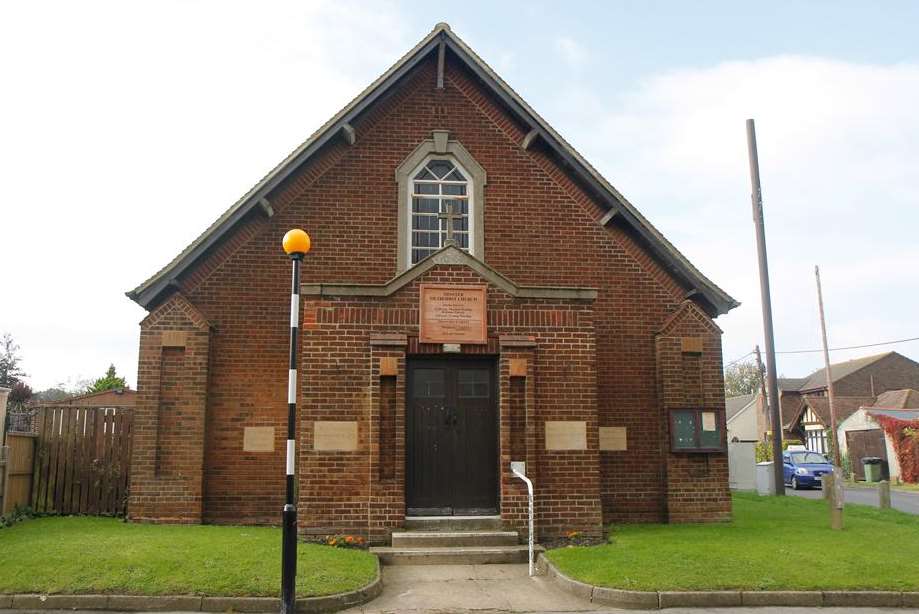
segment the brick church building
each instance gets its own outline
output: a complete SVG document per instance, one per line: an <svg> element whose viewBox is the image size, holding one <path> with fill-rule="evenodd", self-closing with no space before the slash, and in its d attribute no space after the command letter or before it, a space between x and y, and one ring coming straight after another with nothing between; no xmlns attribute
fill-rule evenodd
<svg viewBox="0 0 919 614"><path fill-rule="evenodd" d="M300 532L306 536L348 532L382 543L411 516L488 515L510 529L526 529L526 485L509 471L510 461L522 461L535 484L537 537L547 540L573 530L596 536L609 521L707 521L730 517L720 330L712 321L738 304L697 269L444 23L439 26L277 166L168 265L127 295L150 312L141 325L129 517L139 521L198 523L279 523L284 498L288 360L290 262L280 247L288 229L305 228L314 243L303 264L297 462Z"/></svg>

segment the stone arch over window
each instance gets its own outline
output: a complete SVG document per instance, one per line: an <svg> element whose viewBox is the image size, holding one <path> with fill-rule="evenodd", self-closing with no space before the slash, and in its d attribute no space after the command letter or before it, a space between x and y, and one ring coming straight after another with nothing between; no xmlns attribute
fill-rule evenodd
<svg viewBox="0 0 919 614"><path fill-rule="evenodd" d="M458 141L449 139L448 131L433 131L432 138L424 141L400 164L395 173L399 193L398 246L397 272L402 272L443 246L446 236L446 219L440 217L450 208L457 219L454 226L456 245L484 261L484 219L486 172Z"/></svg>

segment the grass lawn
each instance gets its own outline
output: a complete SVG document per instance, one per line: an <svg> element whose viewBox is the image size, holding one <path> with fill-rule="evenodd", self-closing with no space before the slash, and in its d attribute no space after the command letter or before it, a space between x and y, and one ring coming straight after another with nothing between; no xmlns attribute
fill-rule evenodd
<svg viewBox="0 0 919 614"><path fill-rule="evenodd" d="M855 505L846 506L844 531L829 530L829 515L826 502L788 496L779 498L763 497L747 493L734 494L734 519L732 523L681 525L616 525L611 532L611 545L563 548L549 551L548 556L566 575L591 584L635 590L696 590L719 589L773 590L865 589L888 590L919 590L919 516Z"/></svg>
<svg viewBox="0 0 919 614"><path fill-rule="evenodd" d="M48 517L25 521L0 531L0 593L32 592L45 593L102 593L159 595L196 594L222 596L279 596L281 529L266 527L151 525L125 523L116 519L87 517ZM312 544L299 544L297 597L331 594L359 588L374 579L377 566L376 557L364 551L340 549Z"/></svg>

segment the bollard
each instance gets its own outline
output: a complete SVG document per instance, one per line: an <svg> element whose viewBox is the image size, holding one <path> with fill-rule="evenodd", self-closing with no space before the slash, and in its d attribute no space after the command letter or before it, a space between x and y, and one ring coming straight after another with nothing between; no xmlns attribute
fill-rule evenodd
<svg viewBox="0 0 919 614"><path fill-rule="evenodd" d="M879 507L881 509L890 509L891 505L891 498L890 485L889 481L883 480L878 485Z"/></svg>
<svg viewBox="0 0 919 614"><path fill-rule="evenodd" d="M833 482L833 473L827 473L822 476L822 490L823 498L828 501L832 498Z"/></svg>
<svg viewBox="0 0 919 614"><path fill-rule="evenodd" d="M830 488L829 502L831 521L831 528L834 530L843 530L844 489L844 481L842 471L839 467L834 467ZM827 488L825 482L823 488Z"/></svg>

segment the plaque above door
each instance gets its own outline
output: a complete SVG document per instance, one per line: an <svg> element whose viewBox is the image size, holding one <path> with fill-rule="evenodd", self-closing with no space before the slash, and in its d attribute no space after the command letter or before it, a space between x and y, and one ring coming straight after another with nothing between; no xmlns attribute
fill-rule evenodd
<svg viewBox="0 0 919 614"><path fill-rule="evenodd" d="M487 343L486 297L488 288L484 285L426 284L420 284L420 324L419 339L421 343L438 343L483 344Z"/></svg>

